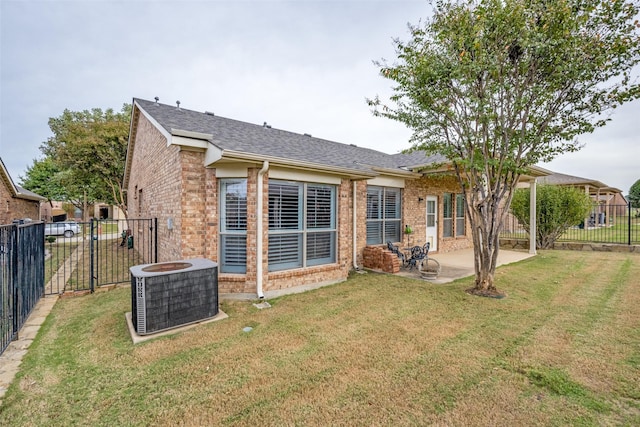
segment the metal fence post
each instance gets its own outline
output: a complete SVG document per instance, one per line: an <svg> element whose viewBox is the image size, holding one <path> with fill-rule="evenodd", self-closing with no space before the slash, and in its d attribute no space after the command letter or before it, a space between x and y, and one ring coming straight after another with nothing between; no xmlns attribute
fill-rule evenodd
<svg viewBox="0 0 640 427"><path fill-rule="evenodd" d="M630 200L628 203L628 245L631 245L631 235L632 235L631 231L632 219L631 221L632 211L632 204Z"/></svg>
<svg viewBox="0 0 640 427"><path fill-rule="evenodd" d="M158 219L157 217L153 219L154 229L154 244L153 248L154 252L154 263L158 263Z"/></svg>
<svg viewBox="0 0 640 427"><path fill-rule="evenodd" d="M94 223L95 219L93 217L90 222L90 233L89 239L90 237L89 250L90 248L89 255L89 267L90 273L89 271L90 285L90 292L93 293L94 291L94 283L95 279L94 272L95 265L94 264L94 234L95 228Z"/></svg>
<svg viewBox="0 0 640 427"><path fill-rule="evenodd" d="M11 258L11 266L10 281L9 283L13 285L11 290L12 294L13 302L12 319L13 317L12 334L12 340L15 337L19 330L20 314L20 309L22 303L20 293L19 284L18 263L19 258L18 249L18 226L14 224L11 228L11 246L10 250Z"/></svg>

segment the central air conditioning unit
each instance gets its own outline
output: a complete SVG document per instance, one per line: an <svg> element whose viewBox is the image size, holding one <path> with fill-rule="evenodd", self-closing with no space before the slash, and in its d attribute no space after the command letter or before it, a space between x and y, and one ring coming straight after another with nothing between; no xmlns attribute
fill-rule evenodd
<svg viewBox="0 0 640 427"><path fill-rule="evenodd" d="M131 280L131 297L132 313L131 318L134 329L140 336L158 332L211 318L218 314L218 264L207 259L189 259L189 260L130 266Z"/></svg>

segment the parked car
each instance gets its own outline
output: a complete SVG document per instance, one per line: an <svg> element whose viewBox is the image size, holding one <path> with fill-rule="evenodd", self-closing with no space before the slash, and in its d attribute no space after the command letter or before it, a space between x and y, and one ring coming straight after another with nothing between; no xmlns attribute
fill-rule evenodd
<svg viewBox="0 0 640 427"><path fill-rule="evenodd" d="M45 236L56 236L73 237L75 234L80 233L81 229L79 223L68 221L70 222L63 222L49 223L45 224Z"/></svg>

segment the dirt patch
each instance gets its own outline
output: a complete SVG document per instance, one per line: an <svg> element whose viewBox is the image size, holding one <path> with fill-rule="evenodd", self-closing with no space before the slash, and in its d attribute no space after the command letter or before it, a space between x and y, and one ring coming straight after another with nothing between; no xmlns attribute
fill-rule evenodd
<svg viewBox="0 0 640 427"><path fill-rule="evenodd" d="M498 290L487 290L477 289L472 287L465 290L465 292L471 295L484 297L497 299L501 299L506 298L507 294Z"/></svg>

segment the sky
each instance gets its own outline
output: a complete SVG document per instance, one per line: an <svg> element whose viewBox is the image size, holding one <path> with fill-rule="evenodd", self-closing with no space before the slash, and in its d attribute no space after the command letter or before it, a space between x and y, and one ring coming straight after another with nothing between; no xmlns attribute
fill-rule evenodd
<svg viewBox="0 0 640 427"><path fill-rule="evenodd" d="M171 104L179 100L182 107L257 124L268 122L272 127L392 153L409 148L410 131L401 123L373 116L365 100L379 95L384 99L391 94L392 82L380 77L373 60L394 60L393 38L408 39L407 23L417 23L431 14L427 0L261 1L166 1L162 0L82 1L52 0L48 1L0 0L0 157L18 186L28 166L42 156L39 146L51 136L48 118L60 116L65 108L74 111L96 108L119 110L134 97ZM622 190L625 195L640 175L640 99L616 110L607 126L578 139L585 145L580 152L566 154L541 167L557 172L593 179Z"/></svg>

